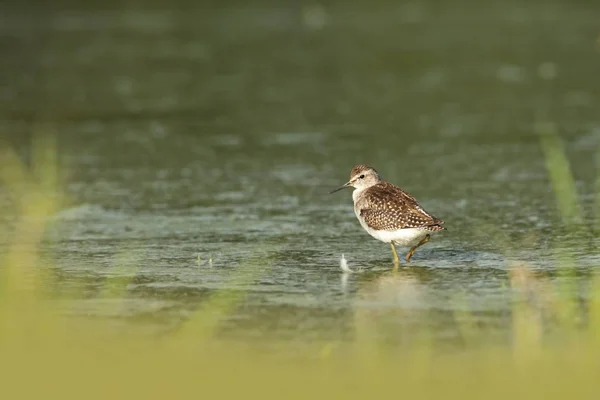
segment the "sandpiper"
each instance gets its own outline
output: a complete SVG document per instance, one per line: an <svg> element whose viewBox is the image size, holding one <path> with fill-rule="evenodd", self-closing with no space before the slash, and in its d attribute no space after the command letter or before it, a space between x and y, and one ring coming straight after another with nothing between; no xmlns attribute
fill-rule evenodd
<svg viewBox="0 0 600 400"><path fill-rule="evenodd" d="M429 241L432 233L445 229L442 225L445 222L428 213L419 205L415 198L400 188L381 179L377 171L370 167L363 165L358 165L352 168L350 175L350 181L329 193L333 193L348 187L353 187L354 211L362 227L373 237L391 245L395 265L399 264L399 258L395 246L411 247L405 258L408 264L416 249Z"/></svg>

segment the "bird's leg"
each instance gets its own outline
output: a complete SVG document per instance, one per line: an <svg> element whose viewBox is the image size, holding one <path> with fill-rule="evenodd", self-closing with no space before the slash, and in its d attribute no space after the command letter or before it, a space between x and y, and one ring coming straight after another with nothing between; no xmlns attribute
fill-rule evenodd
<svg viewBox="0 0 600 400"><path fill-rule="evenodd" d="M430 235L428 233L422 240L410 249L405 258L407 263L409 262L417 248L427 243L430 239Z"/></svg>
<svg viewBox="0 0 600 400"><path fill-rule="evenodd" d="M393 242L390 242L391 247L392 249L394 261L394 264L395 266L399 265L400 261L395 247Z"/></svg>

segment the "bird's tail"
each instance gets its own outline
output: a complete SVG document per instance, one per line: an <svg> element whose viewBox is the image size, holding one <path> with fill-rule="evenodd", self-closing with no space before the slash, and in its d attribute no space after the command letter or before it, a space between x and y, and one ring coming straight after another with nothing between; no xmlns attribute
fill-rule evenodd
<svg viewBox="0 0 600 400"><path fill-rule="evenodd" d="M432 230L437 231L443 230L447 230L448 229L441 225L445 224L444 223L444 221L440 219L436 218L435 217L433 223L429 226Z"/></svg>

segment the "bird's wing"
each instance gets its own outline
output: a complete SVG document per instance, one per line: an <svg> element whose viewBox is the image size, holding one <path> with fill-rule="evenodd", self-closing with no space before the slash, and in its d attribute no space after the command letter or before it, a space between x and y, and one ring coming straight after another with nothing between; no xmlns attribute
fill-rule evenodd
<svg viewBox="0 0 600 400"><path fill-rule="evenodd" d="M426 217L421 214L410 211L404 213L393 210L361 209L360 214L364 219L367 225L372 229L388 231L392 231L409 228L426 228L432 230L436 230L439 225L432 221L432 219Z"/></svg>
<svg viewBox="0 0 600 400"><path fill-rule="evenodd" d="M417 202L415 198L393 185L386 182L385 184L376 185L368 189L369 192L365 202L361 204L360 213L369 227L379 230L395 230L409 228L425 228L429 230L441 230L443 221L434 217L425 211Z"/></svg>

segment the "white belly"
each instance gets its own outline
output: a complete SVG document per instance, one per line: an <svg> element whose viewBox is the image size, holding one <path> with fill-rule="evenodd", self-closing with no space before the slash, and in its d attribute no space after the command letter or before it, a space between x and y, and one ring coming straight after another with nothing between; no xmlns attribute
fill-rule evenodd
<svg viewBox="0 0 600 400"><path fill-rule="evenodd" d="M408 228L402 229L395 231L376 231L369 228L365 228L370 235L375 238L383 242L388 243L393 242L399 246L412 246L416 244L422 240L429 232L425 230L417 228Z"/></svg>

